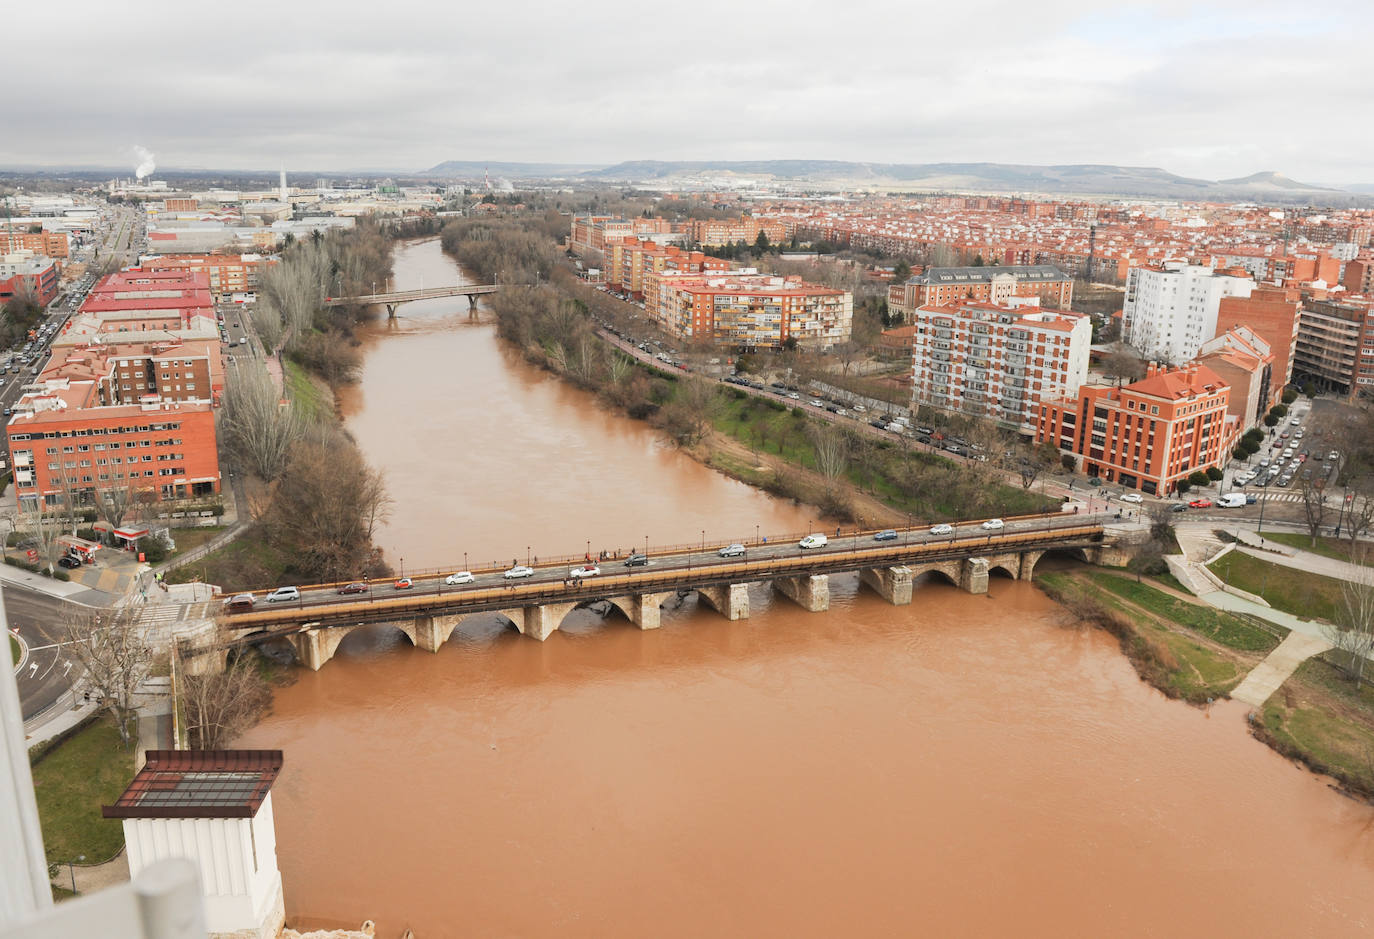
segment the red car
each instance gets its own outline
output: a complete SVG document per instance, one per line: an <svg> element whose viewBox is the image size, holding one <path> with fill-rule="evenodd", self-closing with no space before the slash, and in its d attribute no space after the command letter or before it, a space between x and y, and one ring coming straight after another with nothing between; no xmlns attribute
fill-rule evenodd
<svg viewBox="0 0 1374 939"><path fill-rule="evenodd" d="M1191 508L1207 508L1213 506L1213 502L1208 499L1197 499L1188 503Z"/></svg>
<svg viewBox="0 0 1374 939"><path fill-rule="evenodd" d="M393 588L397 590L411 589L413 586L413 580L409 577L403 577L395 581Z"/></svg>
<svg viewBox="0 0 1374 939"><path fill-rule="evenodd" d="M341 595L365 593L368 589L368 585L360 582L356 582L342 586L336 592Z"/></svg>

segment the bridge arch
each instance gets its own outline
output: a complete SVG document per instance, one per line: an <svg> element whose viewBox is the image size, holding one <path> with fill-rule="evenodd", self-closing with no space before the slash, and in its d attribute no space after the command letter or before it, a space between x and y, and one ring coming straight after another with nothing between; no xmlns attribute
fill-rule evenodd
<svg viewBox="0 0 1374 939"><path fill-rule="evenodd" d="M1043 560L1070 560L1082 563L1092 563L1086 548L1078 547L1057 547L1043 550L1025 552L1024 560L1026 573L1026 579L1030 579L1038 564Z"/></svg>
<svg viewBox="0 0 1374 939"><path fill-rule="evenodd" d="M922 579L931 580L933 575L955 586L960 586L962 570L962 561L957 559L923 565L917 564L910 564L912 581L916 582Z"/></svg>

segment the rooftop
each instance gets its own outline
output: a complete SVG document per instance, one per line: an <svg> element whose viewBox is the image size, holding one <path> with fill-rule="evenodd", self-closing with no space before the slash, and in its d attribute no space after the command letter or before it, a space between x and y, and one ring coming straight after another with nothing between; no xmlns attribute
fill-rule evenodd
<svg viewBox="0 0 1374 939"><path fill-rule="evenodd" d="M261 806L283 765L283 753L279 750L151 750L146 753L147 762L113 806L101 806L102 816L108 818L252 818Z"/></svg>
<svg viewBox="0 0 1374 939"><path fill-rule="evenodd" d="M980 266L929 268L923 273L912 278L910 282L929 285L941 284L980 283L990 282L994 276L1009 275L1019 280L1040 281L1064 281L1069 279L1068 275L1052 265L1009 266Z"/></svg>

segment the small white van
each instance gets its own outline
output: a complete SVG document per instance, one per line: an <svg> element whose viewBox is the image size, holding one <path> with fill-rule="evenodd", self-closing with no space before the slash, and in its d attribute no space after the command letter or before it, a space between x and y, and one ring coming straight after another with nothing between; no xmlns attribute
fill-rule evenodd
<svg viewBox="0 0 1374 939"><path fill-rule="evenodd" d="M1219 497L1214 504L1219 507L1232 508L1244 507L1247 503L1246 496L1242 493L1229 493Z"/></svg>

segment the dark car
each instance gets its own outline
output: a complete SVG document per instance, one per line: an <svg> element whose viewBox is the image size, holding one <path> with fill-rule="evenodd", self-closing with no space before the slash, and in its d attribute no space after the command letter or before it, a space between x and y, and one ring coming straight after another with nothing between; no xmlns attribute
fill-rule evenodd
<svg viewBox="0 0 1374 939"><path fill-rule="evenodd" d="M1170 508L1171 511L1177 513L1187 511L1188 505L1184 503L1174 503Z"/></svg>
<svg viewBox="0 0 1374 939"><path fill-rule="evenodd" d="M630 554L623 564L627 567L642 566L647 566L649 562L648 555L640 553Z"/></svg>
<svg viewBox="0 0 1374 939"><path fill-rule="evenodd" d="M58 559L58 566L67 569L75 569L80 567L82 563L79 559L69 555L66 555Z"/></svg>
<svg viewBox="0 0 1374 939"><path fill-rule="evenodd" d="M922 426L918 426L916 429L918 434L928 435L933 435L935 432L933 428Z"/></svg>
<svg viewBox="0 0 1374 939"><path fill-rule="evenodd" d="M886 541L895 540L898 538L898 534L895 530L889 529L878 532L873 535L873 540L878 541Z"/></svg>
<svg viewBox="0 0 1374 939"><path fill-rule="evenodd" d="M338 588L337 593L341 595L356 594L367 592L368 588L367 584L360 582L353 582Z"/></svg>

